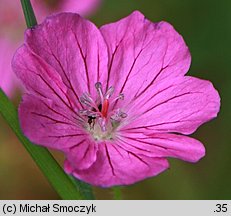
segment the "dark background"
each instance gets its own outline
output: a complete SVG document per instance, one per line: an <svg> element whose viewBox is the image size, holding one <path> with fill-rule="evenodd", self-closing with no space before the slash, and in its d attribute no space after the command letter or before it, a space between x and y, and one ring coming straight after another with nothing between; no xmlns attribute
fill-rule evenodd
<svg viewBox="0 0 231 216"><path fill-rule="evenodd" d="M191 52L192 58L192 64L188 74L205 79L211 80L220 93L221 99L221 111L216 119L200 127L192 136L198 139L204 143L207 150L207 154L201 161L196 164L192 164L174 159L170 159L171 167L169 170L157 176L128 187L123 187L123 199L231 199L231 137L230 123L231 95L230 87L231 75L231 2L223 0L218 1L204 0L104 0L102 5L94 16L89 18L99 26L103 24L117 20L127 15L134 10L139 10L148 18L154 22L164 20L170 22L184 38ZM23 147L0 116L0 199L59 199L59 198ZM111 189L106 189L94 188L98 199L109 199L113 196ZM55 152L55 157L62 163L63 158L59 153ZM15 105L19 100L19 96L14 99Z"/></svg>

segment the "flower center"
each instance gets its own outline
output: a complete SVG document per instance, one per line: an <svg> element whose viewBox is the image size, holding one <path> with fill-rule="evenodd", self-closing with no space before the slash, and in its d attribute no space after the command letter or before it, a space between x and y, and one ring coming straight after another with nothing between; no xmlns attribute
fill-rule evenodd
<svg viewBox="0 0 231 216"><path fill-rule="evenodd" d="M114 91L114 87L110 87L104 95L101 82L96 82L95 86L97 93L97 97L95 101L90 94L86 93L81 96L80 101L83 105L84 109L80 110L80 114L82 115L84 121L83 125L86 130L91 134L95 140L112 140L114 137L116 129L121 123L122 120L127 117L127 114L123 112L120 108L114 109L112 105L118 100L124 100L124 94L120 93L115 99L110 99Z"/></svg>

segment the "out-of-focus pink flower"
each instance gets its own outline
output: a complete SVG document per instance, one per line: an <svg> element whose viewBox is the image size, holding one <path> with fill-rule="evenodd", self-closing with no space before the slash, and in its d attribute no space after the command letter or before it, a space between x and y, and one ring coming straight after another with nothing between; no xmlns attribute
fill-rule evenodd
<svg viewBox="0 0 231 216"><path fill-rule="evenodd" d="M20 0L16 0L11 1L5 0L0 0L0 32L6 28L8 29L9 27L13 28L18 27L18 23L22 22L23 20L22 11L20 7Z"/></svg>
<svg viewBox="0 0 231 216"><path fill-rule="evenodd" d="M0 87L4 90L7 95L12 97L14 92L16 88L20 88L19 83L17 79L12 71L11 66L11 60L14 52L16 51L18 42L21 40L21 36L26 26L21 6L20 0L0 0L0 58L0 76L2 77L0 80ZM46 16L53 13L65 11L70 12L75 12L80 14L84 16L93 13L97 8L102 0L58 0L51 6L49 8L45 1L37 0L31 0L34 10L39 22L43 20ZM8 40L5 39L7 36Z"/></svg>
<svg viewBox="0 0 231 216"><path fill-rule="evenodd" d="M99 6L102 0L58 0L54 1L52 5L47 5L49 4L44 1L38 0L31 0L32 5L33 5L36 16L39 18L39 21L44 19L47 16L53 13L64 12L74 12L79 14L83 16L89 15L95 12L95 11ZM25 23L21 6L20 0L13 1L5 0L0 0L0 24L1 28L5 26L6 27L18 27L19 24Z"/></svg>
<svg viewBox="0 0 231 216"><path fill-rule="evenodd" d="M106 187L117 185L127 185L158 174L169 168L167 158L172 157L195 163L206 154L204 147L198 140L185 136L192 133L202 124L217 116L220 105L219 95L210 82L189 76L184 76L189 69L191 60L189 51L183 39L168 22L153 23L146 19L141 13L136 11L127 17L117 22L103 26L99 30L95 25L75 14L64 13L47 18L45 22L31 30L27 30L25 43L17 52L13 61L14 70L27 89L19 109L19 114L22 130L29 139L37 144L63 151L66 155L65 170L78 178L91 184Z"/></svg>
<svg viewBox="0 0 231 216"><path fill-rule="evenodd" d="M14 48L18 45L10 41L6 38L0 38L0 86L6 94L10 97L12 97L15 89L19 84L19 82L12 70L11 67L11 59L12 59L16 49Z"/></svg>
<svg viewBox="0 0 231 216"><path fill-rule="evenodd" d="M102 0L67 0L63 1L60 1L56 9L56 11L70 12L74 12L79 14L83 16L86 16L95 12L95 11L98 7L100 4Z"/></svg>
<svg viewBox="0 0 231 216"><path fill-rule="evenodd" d="M44 1L38 0L33 0L31 1L32 3L37 16L39 22L44 20L46 16L47 16L54 13L65 12L74 12L80 14L81 16L85 16L93 14L99 6L102 0L55 0L57 1L53 2L53 5L48 6Z"/></svg>

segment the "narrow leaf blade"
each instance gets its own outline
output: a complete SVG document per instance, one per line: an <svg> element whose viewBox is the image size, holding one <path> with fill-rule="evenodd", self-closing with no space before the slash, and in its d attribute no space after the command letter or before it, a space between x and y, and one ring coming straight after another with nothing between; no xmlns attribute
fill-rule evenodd
<svg viewBox="0 0 231 216"><path fill-rule="evenodd" d="M36 25L37 25L37 21L32 7L30 0L21 0L21 4L23 9L24 15L26 22L28 28L30 28Z"/></svg>

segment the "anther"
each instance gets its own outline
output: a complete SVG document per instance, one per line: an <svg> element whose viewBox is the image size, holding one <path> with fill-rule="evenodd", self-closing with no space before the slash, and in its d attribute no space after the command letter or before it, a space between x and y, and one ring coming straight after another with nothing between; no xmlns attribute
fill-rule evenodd
<svg viewBox="0 0 231 216"><path fill-rule="evenodd" d="M118 99L124 100L124 94L122 93L120 93L118 97Z"/></svg>
<svg viewBox="0 0 231 216"><path fill-rule="evenodd" d="M121 118L126 118L127 116L127 114L123 112L121 112L120 115Z"/></svg>
<svg viewBox="0 0 231 216"><path fill-rule="evenodd" d="M95 85L95 87L100 97L101 103L102 104L104 100L104 98L102 90L102 86L101 82L97 82Z"/></svg>
<svg viewBox="0 0 231 216"><path fill-rule="evenodd" d="M127 114L119 109L118 110L117 109L111 117L111 119L117 122L120 122L122 118L126 118L127 116Z"/></svg>
<svg viewBox="0 0 231 216"><path fill-rule="evenodd" d="M128 115L119 109L113 109L112 104L119 100L124 100L124 94L120 93L116 98L110 99L115 90L113 86L109 87L105 94L103 91L103 88L101 82L98 82L94 84L98 95L96 99L94 100L89 93L84 93L80 99L81 103L85 104L84 105L84 109L79 111L79 113L87 123L87 128L93 132L91 133L100 133L97 128L101 128L102 134L106 135L105 134L105 132L112 130L112 128L117 128L123 119L127 117L127 116Z"/></svg>
<svg viewBox="0 0 231 216"><path fill-rule="evenodd" d="M111 101L111 104L117 101L118 100L124 100L124 94L122 93L121 92L118 96Z"/></svg>
<svg viewBox="0 0 231 216"><path fill-rule="evenodd" d="M102 86L101 82L97 82L95 85L95 88L98 90L102 90Z"/></svg>

